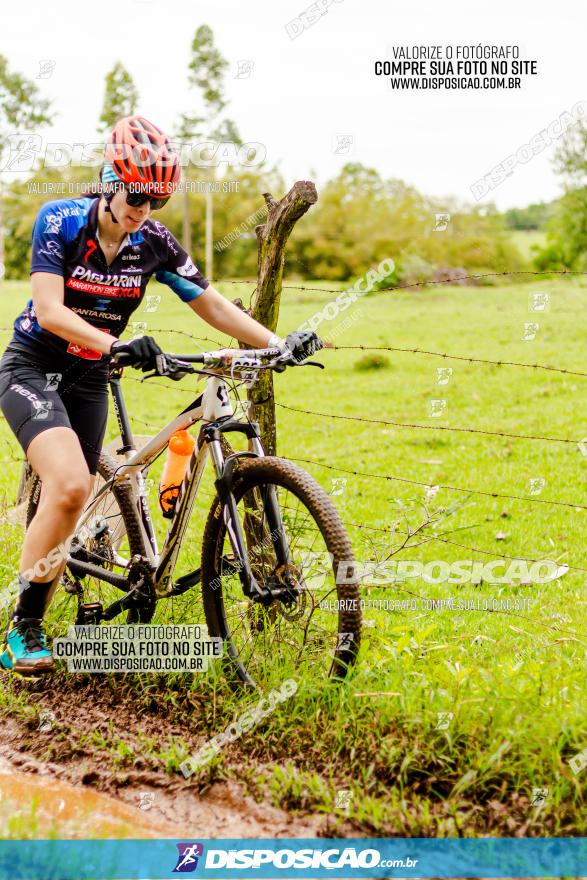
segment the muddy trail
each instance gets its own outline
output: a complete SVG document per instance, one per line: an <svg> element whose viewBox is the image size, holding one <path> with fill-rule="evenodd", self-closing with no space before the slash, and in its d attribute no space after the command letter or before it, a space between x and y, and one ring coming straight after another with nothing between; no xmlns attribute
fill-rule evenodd
<svg viewBox="0 0 587 880"><path fill-rule="evenodd" d="M287 813L265 801L258 803L238 780L238 771L228 779L194 782L175 770L167 773L158 759L151 758L145 743L167 743L177 736L195 752L204 742L202 736L193 736L183 727L174 726L160 711L137 711L137 701L95 684L70 687L54 679L54 683L15 682L14 691L24 697L29 708L3 718L0 748L0 803L5 805L0 824L6 826L15 809L23 818L24 830L34 837L44 837L51 827L59 837L175 837L198 834L209 838L286 837L330 836L333 832L327 815ZM18 824L12 836L21 835ZM338 821L335 834L342 834Z"/></svg>

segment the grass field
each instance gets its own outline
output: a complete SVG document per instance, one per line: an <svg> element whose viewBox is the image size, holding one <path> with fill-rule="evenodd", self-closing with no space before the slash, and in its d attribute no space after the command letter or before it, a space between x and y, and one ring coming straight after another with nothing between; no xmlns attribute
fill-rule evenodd
<svg viewBox="0 0 587 880"><path fill-rule="evenodd" d="M314 462L305 466L331 494L347 525L358 561L383 560L430 516L431 524L394 558L426 562L491 561L507 557L551 560L574 567L545 584L430 583L418 578L386 586L365 578L364 599L416 600L410 609L367 608L359 665L347 684L333 689L311 680L300 681L298 694L189 781L202 790L215 779L239 779L254 796L291 809L330 815L333 833L401 836L587 834L584 789L587 773L573 757L587 747L585 668L587 585L585 551L585 460L576 443L587 436L587 377L519 367L486 365L416 353L337 350L320 353L326 370L299 369L276 377L277 403L325 414L315 416L278 408L279 454ZM122 677L76 683L60 671L51 690L40 692L7 678L0 680L0 707L29 730L23 744L41 758L67 763L80 748L102 765L121 770L140 764L174 777L188 748L219 732L251 702L251 696L234 694L215 677L143 681ZM416 348L473 358L546 364L587 373L583 316L587 282L567 279L491 288L438 287L368 295L334 321L322 323L319 333L339 346ZM165 389L127 380L127 401L138 433L151 433L187 404L194 381ZM157 313L136 313L168 351L195 350L196 343L171 331L179 329L217 339L170 292L154 285L148 291L163 296ZM284 334L324 307L333 297L326 292L285 289L278 331ZM19 473L18 446L4 423L0 427L4 464L0 477L5 509L12 505ZM527 600L521 611L457 610L431 605L430 599L517 599ZM35 721L42 705L67 706L70 701L78 706L51 740L35 737ZM6 329L29 295L26 283L5 282L0 289L0 326ZM2 527L2 573L7 583L15 575L22 530L6 521ZM87 730L82 701L112 708L112 721L98 734ZM469 429L556 438L558 442L470 433ZM251 285L219 285L227 295L249 298ZM334 415L375 419L426 427L407 427L338 419ZM195 526L186 564L199 556L199 526ZM549 293L547 310L531 311L532 295ZM350 807L336 808L339 791L350 790ZM322 465L379 475L378 479L328 469ZM549 789L545 802L532 804L535 789ZM538 323L534 337L523 341L525 324ZM154 734L140 732L158 719ZM194 621L202 613L194 598ZM109 440L117 434L112 420Z"/></svg>

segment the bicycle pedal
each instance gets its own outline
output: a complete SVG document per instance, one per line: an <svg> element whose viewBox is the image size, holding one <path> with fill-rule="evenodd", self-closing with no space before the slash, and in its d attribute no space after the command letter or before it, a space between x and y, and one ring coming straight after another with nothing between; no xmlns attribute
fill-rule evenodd
<svg viewBox="0 0 587 880"><path fill-rule="evenodd" d="M103 620L103 605L99 602L95 602L93 603L86 603L82 604L78 607L78 611L75 623L78 625L97 625Z"/></svg>
<svg viewBox="0 0 587 880"><path fill-rule="evenodd" d="M83 589L80 580L76 578L72 579L66 571L63 576L62 582L64 591L72 595L82 595Z"/></svg>

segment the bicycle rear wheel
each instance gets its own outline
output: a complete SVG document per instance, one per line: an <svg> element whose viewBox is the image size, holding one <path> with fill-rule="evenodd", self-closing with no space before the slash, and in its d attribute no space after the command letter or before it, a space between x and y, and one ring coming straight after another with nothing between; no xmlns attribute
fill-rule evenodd
<svg viewBox="0 0 587 880"><path fill-rule="evenodd" d="M290 462L275 456L244 460L239 464L233 490L253 572L260 586L270 591L277 591L285 584L295 584L295 598L287 602L276 598L266 606L245 598L234 559L220 502L216 499L210 511L204 533L202 553L202 594L209 634L225 641L224 661L230 681L267 687L291 677L298 679L307 674L342 679L355 661L360 641L361 619L359 588L354 573L352 548L344 526L329 497L311 476ZM266 514L267 487L274 487L289 555L287 566L279 565Z"/></svg>

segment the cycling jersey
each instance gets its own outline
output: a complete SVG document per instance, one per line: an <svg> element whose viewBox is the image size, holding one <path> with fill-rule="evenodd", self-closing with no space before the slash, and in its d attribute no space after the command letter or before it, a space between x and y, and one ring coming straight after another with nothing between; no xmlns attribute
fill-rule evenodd
<svg viewBox="0 0 587 880"><path fill-rule="evenodd" d="M92 325L117 337L123 332L131 315L141 303L149 279L153 277L166 284L185 302L190 302L203 293L209 283L176 239L160 221L147 219L138 232L127 235L114 259L108 266L98 240L98 197L85 197L76 199L62 199L48 202L39 211L33 229L31 272L47 272L64 277L64 304ZM40 326L37 320L32 299L15 321L13 340L37 350L51 351L69 361L71 357L97 361L104 357L99 352L70 343Z"/></svg>

